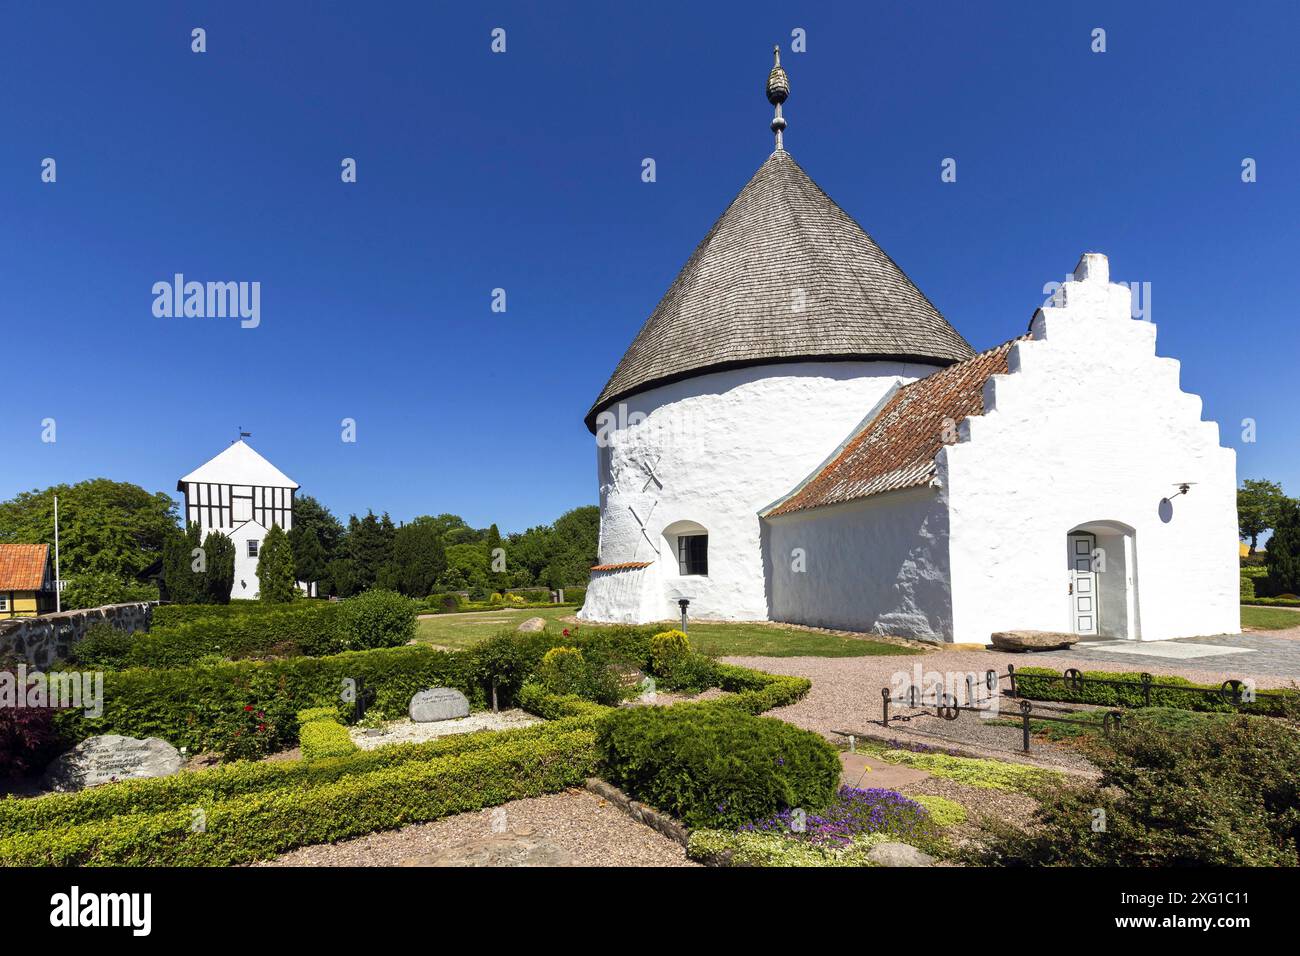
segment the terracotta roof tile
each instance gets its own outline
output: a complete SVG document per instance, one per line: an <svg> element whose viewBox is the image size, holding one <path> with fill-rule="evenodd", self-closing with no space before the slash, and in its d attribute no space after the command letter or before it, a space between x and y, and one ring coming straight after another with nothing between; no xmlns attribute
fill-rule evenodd
<svg viewBox="0 0 1300 956"><path fill-rule="evenodd" d="M983 414L983 387L992 375L1008 373L1008 354L1012 346L1028 336L1019 337L900 388L865 426L847 442L837 455L784 501L766 513L769 517L868 497L878 493L927 484L935 474L935 458L944 442L944 435L965 418Z"/></svg>
<svg viewBox="0 0 1300 956"><path fill-rule="evenodd" d="M49 546L44 544L0 544L0 591L40 591L46 582L45 572L48 559Z"/></svg>
<svg viewBox="0 0 1300 956"><path fill-rule="evenodd" d="M605 571L615 571L641 569L650 566L651 562L624 562L620 563L607 564L594 566L590 569L592 572Z"/></svg>
<svg viewBox="0 0 1300 956"><path fill-rule="evenodd" d="M639 332L585 418L594 433L598 412L623 398L669 382L715 370L775 362L886 359L945 365L971 357L972 348L859 224L827 196L786 151L773 152L700 243Z"/></svg>

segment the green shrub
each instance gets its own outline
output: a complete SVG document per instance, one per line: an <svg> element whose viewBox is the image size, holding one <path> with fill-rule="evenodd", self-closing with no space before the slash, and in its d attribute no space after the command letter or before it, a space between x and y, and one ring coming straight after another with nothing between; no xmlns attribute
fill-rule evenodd
<svg viewBox="0 0 1300 956"><path fill-rule="evenodd" d="M346 727L337 721L332 708L310 708L299 712L299 738L303 760L311 762L326 759L346 756L358 750L352 740Z"/></svg>
<svg viewBox="0 0 1300 956"><path fill-rule="evenodd" d="M681 819L687 826L721 827L742 825L793 806L813 811L826 806L833 800L841 768L836 752L822 737L775 719L754 717L730 707L683 704L672 707L639 707L611 712L598 723L598 746L602 776L637 799Z"/></svg>
<svg viewBox="0 0 1300 956"><path fill-rule="evenodd" d="M679 630L674 629L652 635L651 642L651 663L656 669L669 666L676 660L691 654L692 650L687 634Z"/></svg>
<svg viewBox="0 0 1300 956"><path fill-rule="evenodd" d="M927 810L931 820L937 826L945 828L964 823L967 818L967 811L962 805L956 802L942 797L930 795L918 795L910 798Z"/></svg>
<svg viewBox="0 0 1300 956"><path fill-rule="evenodd" d="M721 830L694 830L690 835L686 854L691 858L712 866L763 867L858 867L871 866L866 856L874 846L892 839L887 834L879 833L860 836L844 847L813 843L773 833L736 832Z"/></svg>
<svg viewBox="0 0 1300 956"><path fill-rule="evenodd" d="M72 647L71 660L80 667L91 670L112 670L123 666L130 657L135 639L134 635L118 629L103 620L92 624L86 629L81 640Z"/></svg>
<svg viewBox="0 0 1300 956"><path fill-rule="evenodd" d="M305 790L286 788L223 800L205 808L205 828L195 832L191 807L116 817L61 829L26 832L0 839L1 866L162 866L231 865L267 858L300 846L325 843L559 791L581 784L593 771L593 732L586 728L550 736L510 741L489 747L423 761L408 762L362 774L354 774Z"/></svg>
<svg viewBox="0 0 1300 956"><path fill-rule="evenodd" d="M1097 785L1057 787L1041 796L1035 826L1026 832L1006 825L993 825L995 839L985 861L1012 865L1135 866L1298 866L1297 844L1300 839L1300 737L1293 728L1274 720L1234 717L1206 722L1196 734L1169 733L1138 721L1108 738L1097 738L1089 753L1103 773ZM1090 824L1102 810L1106 826L1096 831Z"/></svg>
<svg viewBox="0 0 1300 956"><path fill-rule="evenodd" d="M980 788L1022 792L1035 795L1063 784L1065 777L1058 772L992 759L959 757L938 753L919 753L901 750L888 750L881 755L886 761L922 769L935 776L943 777Z"/></svg>
<svg viewBox="0 0 1300 956"><path fill-rule="evenodd" d="M452 592L432 594L424 602L427 607L438 612L456 612L460 610L462 602L459 594Z"/></svg>
<svg viewBox="0 0 1300 956"><path fill-rule="evenodd" d="M1244 713L1278 716L1287 714L1288 697L1295 698L1295 692L1284 690L1257 690L1255 701L1236 707L1217 694L1204 694L1188 690L1193 688L1219 690L1217 686L1194 683L1182 677L1153 674L1149 706L1199 711L1231 713L1239 710ZM1086 683L1076 690L1069 687L1057 672L1044 668L1025 668L1016 670L1016 688L1019 695L1027 699L1093 704L1110 707L1136 708L1147 707L1142 686L1120 686ZM1083 672L1083 677L1140 682L1141 673L1091 672Z"/></svg>
<svg viewBox="0 0 1300 956"><path fill-rule="evenodd" d="M576 719L558 712L567 706L559 702L555 722L496 732L488 731L445 737L418 744L399 744L314 763L299 761L271 762L234 762L198 771L185 771L169 777L129 780L76 792L54 793L31 799L0 799L0 836L78 825L125 814L158 813L189 806L204 806L235 797L286 789L300 792L342 779L408 763L488 749L510 741L547 740L568 735L575 730L594 727L595 719L607 710L578 701L572 708L581 715Z"/></svg>
<svg viewBox="0 0 1300 956"><path fill-rule="evenodd" d="M413 639L416 627L416 611L414 602L395 592L375 589L342 602L339 626L345 637L347 650L358 650L400 646Z"/></svg>

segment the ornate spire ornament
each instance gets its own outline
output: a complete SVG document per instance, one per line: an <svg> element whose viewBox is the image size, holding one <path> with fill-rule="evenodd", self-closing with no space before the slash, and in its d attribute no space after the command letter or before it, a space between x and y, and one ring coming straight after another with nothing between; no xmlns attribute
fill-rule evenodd
<svg viewBox="0 0 1300 956"><path fill-rule="evenodd" d="M770 126L775 135L775 150L783 150L783 132L787 125L782 113L782 105L789 96L789 80L780 63L779 46L774 46L774 65L768 77L766 85L766 94L768 101L775 106L775 114Z"/></svg>

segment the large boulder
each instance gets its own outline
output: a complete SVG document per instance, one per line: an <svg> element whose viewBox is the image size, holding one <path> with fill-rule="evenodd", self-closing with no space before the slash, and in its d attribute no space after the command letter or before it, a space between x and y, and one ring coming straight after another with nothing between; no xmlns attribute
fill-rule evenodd
<svg viewBox="0 0 1300 956"><path fill-rule="evenodd" d="M524 621L517 627L517 631L527 633L544 631L546 624L546 620L541 617L533 617Z"/></svg>
<svg viewBox="0 0 1300 956"><path fill-rule="evenodd" d="M410 700L408 710L410 719L415 722L432 722L467 717L470 711L468 700L462 692L454 688L438 687L418 691Z"/></svg>
<svg viewBox="0 0 1300 956"><path fill-rule="evenodd" d="M88 738L52 762L45 772L44 786L50 790L71 791L122 780L169 776L181 770L182 759L178 750L166 741L155 737L140 739L117 735L102 735Z"/></svg>
<svg viewBox="0 0 1300 956"><path fill-rule="evenodd" d="M874 865L885 867L927 867L935 864L936 858L910 845L899 842L886 842L875 845L867 854L868 861Z"/></svg>
<svg viewBox="0 0 1300 956"><path fill-rule="evenodd" d="M1015 630L991 633L991 641L994 649L1017 652L1065 649L1075 644L1079 638L1077 634L1032 630Z"/></svg>

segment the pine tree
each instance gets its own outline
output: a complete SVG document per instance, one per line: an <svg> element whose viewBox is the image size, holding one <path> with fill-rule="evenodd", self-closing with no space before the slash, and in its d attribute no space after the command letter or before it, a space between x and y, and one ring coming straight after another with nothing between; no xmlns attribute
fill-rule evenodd
<svg viewBox="0 0 1300 956"><path fill-rule="evenodd" d="M203 543L206 560L206 570L204 576L203 586L206 598L205 603L226 604L230 602L235 572L235 546L229 537L217 531L210 531Z"/></svg>
<svg viewBox="0 0 1300 956"><path fill-rule="evenodd" d="M1268 569L1269 587L1274 594L1300 594L1300 501L1287 498L1279 503L1272 535L1267 545L1266 565Z"/></svg>
<svg viewBox="0 0 1300 956"><path fill-rule="evenodd" d="M206 568L207 555L204 551L200 557L194 553L200 549L200 527L191 522L184 531L178 529L168 536L163 547L163 582L169 601L180 604L192 604L209 603L205 582L206 570L195 570L195 562L202 558L199 568Z"/></svg>
<svg viewBox="0 0 1300 956"><path fill-rule="evenodd" d="M259 584L259 600L268 603L290 603L296 595L293 558L287 535L279 525L272 525L261 544L258 556L257 573Z"/></svg>
<svg viewBox="0 0 1300 956"><path fill-rule="evenodd" d="M295 575L297 580L309 583L316 582L321 584L323 593L327 590L328 558L325 548L314 531L309 527L300 528L295 526L288 534L294 560Z"/></svg>

